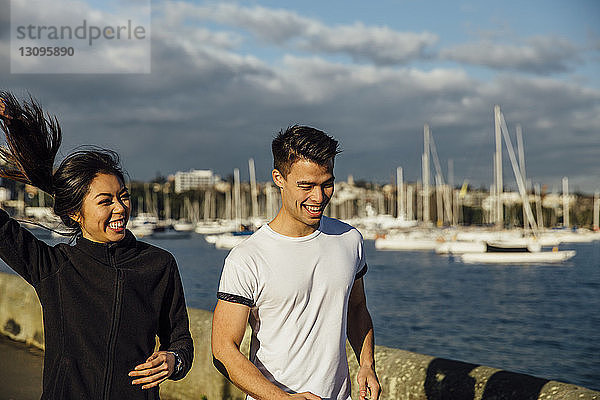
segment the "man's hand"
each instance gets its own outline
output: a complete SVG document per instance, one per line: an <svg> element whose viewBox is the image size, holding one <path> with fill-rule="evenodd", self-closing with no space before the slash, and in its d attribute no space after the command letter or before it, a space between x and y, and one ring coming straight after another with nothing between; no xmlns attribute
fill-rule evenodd
<svg viewBox="0 0 600 400"><path fill-rule="evenodd" d="M359 370L357 375L357 379L359 387L360 400L370 399L371 400L378 400L381 390L380 386L375 370L371 367L361 366Z"/></svg>
<svg viewBox="0 0 600 400"><path fill-rule="evenodd" d="M302 392L304 393L291 394L290 396L295 399L304 400L322 400L322 398L309 392Z"/></svg>
<svg viewBox="0 0 600 400"><path fill-rule="evenodd" d="M169 377L173 373L175 365L175 358L172 353L165 351L159 351L153 353L146 361L145 363L137 365L134 370L127 374L131 377L141 377L132 381L132 385L142 384L142 389L148 389L157 386Z"/></svg>

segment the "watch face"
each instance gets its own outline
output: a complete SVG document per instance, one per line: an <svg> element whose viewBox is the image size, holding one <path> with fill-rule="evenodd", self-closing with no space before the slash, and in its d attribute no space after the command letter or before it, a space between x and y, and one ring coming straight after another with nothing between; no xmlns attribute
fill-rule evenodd
<svg viewBox="0 0 600 400"><path fill-rule="evenodd" d="M182 361L178 354L176 352L175 354L176 364L175 369L178 373L182 366Z"/></svg>
<svg viewBox="0 0 600 400"><path fill-rule="evenodd" d="M174 373L178 373L182 367L182 361L179 355L175 352L171 352L173 355L175 359L175 364Z"/></svg>

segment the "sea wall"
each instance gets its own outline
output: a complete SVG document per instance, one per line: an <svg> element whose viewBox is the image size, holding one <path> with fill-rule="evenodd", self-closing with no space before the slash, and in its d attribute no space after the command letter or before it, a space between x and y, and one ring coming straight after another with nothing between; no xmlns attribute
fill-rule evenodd
<svg viewBox="0 0 600 400"><path fill-rule="evenodd" d="M600 392L573 385L500 370L495 368L434 357L381 346L376 347L376 364L383 391L382 399L399 400L435 400L439 399L494 400L508 399L515 400L551 399L572 400L600 400ZM211 312L189 308L190 328L195 342L195 354L194 365L187 377L178 382L166 382L161 385L161 397L166 400L173 399L244 399L243 394L226 380L213 366L210 345ZM11 274L0 273L0 333L14 339L43 349L43 333L41 308L34 290L19 277ZM348 353L353 381L358 367L355 358L348 349ZM249 345L248 330L242 346L243 351L248 351ZM354 394L353 399L359 398Z"/></svg>

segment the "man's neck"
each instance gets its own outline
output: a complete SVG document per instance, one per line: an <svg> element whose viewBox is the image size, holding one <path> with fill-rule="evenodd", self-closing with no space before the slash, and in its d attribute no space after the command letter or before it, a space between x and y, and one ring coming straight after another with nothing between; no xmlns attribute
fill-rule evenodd
<svg viewBox="0 0 600 400"><path fill-rule="evenodd" d="M315 225L308 225L291 217L284 212L281 208L276 216L268 225L274 231L282 235L290 237L302 237L307 236L315 232L319 227L319 222Z"/></svg>

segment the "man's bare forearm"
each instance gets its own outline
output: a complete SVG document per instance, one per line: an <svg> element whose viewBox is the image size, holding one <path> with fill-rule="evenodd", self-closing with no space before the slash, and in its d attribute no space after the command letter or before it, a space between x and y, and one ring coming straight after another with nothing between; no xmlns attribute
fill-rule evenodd
<svg viewBox="0 0 600 400"><path fill-rule="evenodd" d="M221 364L225 371L220 371L235 385L243 391L258 400L281 399L289 399L289 395L285 392L266 379L262 373L236 348L224 351L214 356L216 361Z"/></svg>
<svg viewBox="0 0 600 400"><path fill-rule="evenodd" d="M374 366L374 332L371 318L366 306L362 307L358 306L356 310L354 310L349 313L348 329L348 339L358 361L360 366Z"/></svg>
<svg viewBox="0 0 600 400"><path fill-rule="evenodd" d="M236 386L256 399L287 399L289 395L267 380L257 368L248 359L240 350L240 346L243 339L250 308L243 305L226 302L219 300L213 314L212 339L212 349L215 366Z"/></svg>
<svg viewBox="0 0 600 400"><path fill-rule="evenodd" d="M374 367L374 335L372 319L368 310L365 296L363 279L361 278L354 283L349 300L348 307L348 317L347 334L351 347L352 347L360 366L370 366Z"/></svg>

